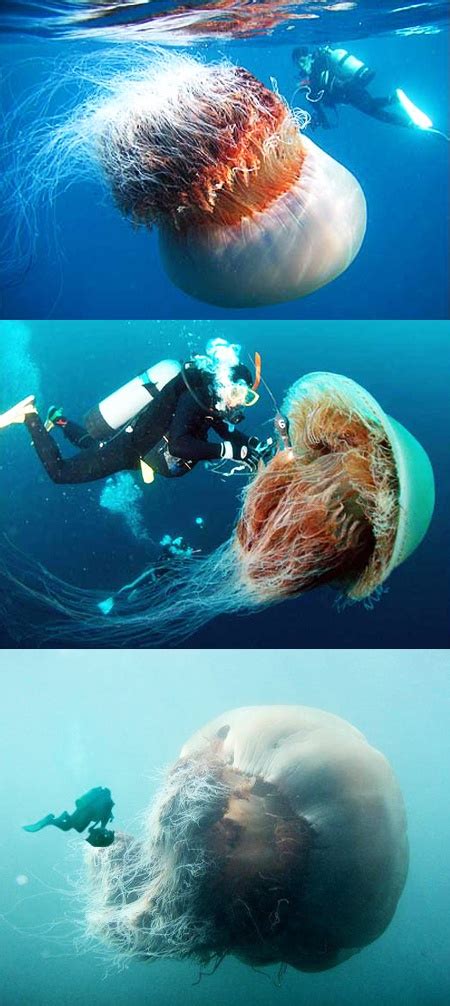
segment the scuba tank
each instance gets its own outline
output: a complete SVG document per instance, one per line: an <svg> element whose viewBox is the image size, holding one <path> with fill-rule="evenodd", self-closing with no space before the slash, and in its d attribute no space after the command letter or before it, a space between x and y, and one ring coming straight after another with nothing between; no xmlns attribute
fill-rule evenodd
<svg viewBox="0 0 450 1006"><path fill-rule="evenodd" d="M98 405L91 409L85 417L84 424L91 436L95 439L109 438L118 430L142 411L167 384L180 373L181 367L179 361L167 359L161 361L142 373L108 396Z"/></svg>
<svg viewBox="0 0 450 1006"><path fill-rule="evenodd" d="M368 67L360 60L346 50L338 48L336 49L327 48L327 53L328 61L332 71L341 82L350 82L357 79L366 85L375 77L375 72Z"/></svg>

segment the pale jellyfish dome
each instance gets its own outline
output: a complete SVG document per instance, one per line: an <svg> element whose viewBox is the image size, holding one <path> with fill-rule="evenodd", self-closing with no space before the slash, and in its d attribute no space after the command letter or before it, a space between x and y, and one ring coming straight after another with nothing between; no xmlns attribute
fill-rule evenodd
<svg viewBox="0 0 450 1006"><path fill-rule="evenodd" d="M146 830L142 841L120 834L111 848L89 852L91 888L87 914L88 931L124 955L148 961L163 957L212 962L231 954L251 965L283 964L305 971L321 971L335 966L380 936L392 919L406 879L408 860L405 811L400 789L387 760L353 726L330 713L308 707L282 705L241 708L225 713L202 728L185 744L148 813Z"/></svg>
<svg viewBox="0 0 450 1006"><path fill-rule="evenodd" d="M298 945L292 932L288 963L303 970L318 970L339 963L379 936L391 921L406 879L408 864L408 848L405 811L400 788L386 758L368 743L357 729L341 718L314 708L281 705L239 708L223 714L196 733L182 749L181 758L187 758L205 753L210 745L219 742L216 753L227 767L258 785L260 781L284 798L305 829L304 850L299 854L300 871L291 881L297 887Z"/></svg>

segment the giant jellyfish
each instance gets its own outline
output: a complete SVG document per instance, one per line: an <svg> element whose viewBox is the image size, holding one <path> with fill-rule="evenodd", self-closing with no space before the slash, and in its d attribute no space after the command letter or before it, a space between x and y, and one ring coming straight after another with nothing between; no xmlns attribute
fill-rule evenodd
<svg viewBox="0 0 450 1006"><path fill-rule="evenodd" d="M204 964L231 954L250 965L286 964L303 971L321 971L338 965L378 938L392 920L407 875L408 857L405 811L399 786L387 760L349 723L330 713L302 706L267 706L236 709L217 718L194 735L185 745L147 816L146 829L141 841L122 834L109 849L89 851L88 932L127 957L148 961L160 958L189 958Z"/></svg>
<svg viewBox="0 0 450 1006"><path fill-rule="evenodd" d="M38 120L36 155L31 155L32 140L27 136L23 168L12 189L20 192L16 209L25 207L25 215L36 196L52 196L79 178L100 177L108 184L118 209L136 225L158 228L162 259L173 283L200 300L227 307L252 307L303 297L334 279L348 267L358 252L367 226L364 193L351 173L300 131L308 116L292 111L276 91L268 89L248 71L225 60L207 63L188 55L162 53L137 46L123 56L104 54L80 65L72 87L77 88L73 105L46 128Z"/></svg>
<svg viewBox="0 0 450 1006"><path fill-rule="evenodd" d="M14 608L12 621L21 619L23 606L18 604L18 593L57 614L56 633L96 644L140 642L157 646L182 640L219 615L256 611L323 585L333 588L341 600L370 603L381 596L384 583L397 567L414 553L428 530L434 507L434 478L428 455L412 434L386 413L366 390L345 376L321 372L306 375L290 387L282 408L290 428L290 446L281 445L267 465L262 462L244 492L241 509L229 540L209 555L193 556L189 563L172 563L170 574L155 581L147 580L107 617L98 611L105 594L73 587L17 553L2 551L0 570L9 587L5 595Z"/></svg>
<svg viewBox="0 0 450 1006"><path fill-rule="evenodd" d="M434 479L428 456L416 439L397 421L386 415L370 393L345 376L327 373L311 373L293 384L282 407L289 419L292 449L278 452L266 468L262 469L247 490L234 544L242 578L251 594L264 600L279 600L327 582L340 587L344 595L357 601L368 597L380 588L391 572L417 548L429 525L434 507Z"/></svg>

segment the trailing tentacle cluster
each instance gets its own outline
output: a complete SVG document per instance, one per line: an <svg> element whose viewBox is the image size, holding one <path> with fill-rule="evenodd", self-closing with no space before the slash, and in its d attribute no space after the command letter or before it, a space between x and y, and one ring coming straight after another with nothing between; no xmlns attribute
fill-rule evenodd
<svg viewBox="0 0 450 1006"><path fill-rule="evenodd" d="M265 599L294 595L326 582L339 583L351 597L365 596L380 580L380 572L389 562L398 525L398 483L392 451L381 423L354 408L349 396L332 387L296 398L294 385L289 397L289 414L293 451L279 453L251 484L246 494L242 515L237 527L237 550L243 578L250 590Z"/></svg>

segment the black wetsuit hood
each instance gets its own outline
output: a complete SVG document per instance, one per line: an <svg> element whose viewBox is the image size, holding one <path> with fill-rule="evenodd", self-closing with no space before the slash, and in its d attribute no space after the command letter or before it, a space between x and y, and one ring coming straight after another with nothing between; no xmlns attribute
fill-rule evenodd
<svg viewBox="0 0 450 1006"><path fill-rule="evenodd" d="M185 386L199 407L207 413L212 413L216 416L219 416L216 406L216 397L214 385L214 374L208 372L198 365L194 358L183 363L181 370L181 376Z"/></svg>
<svg viewBox="0 0 450 1006"><path fill-rule="evenodd" d="M229 412L217 409L217 392L215 385L214 372L209 372L202 368L195 358L185 362L182 366L181 375L186 387L200 408L210 415L219 420L230 422L234 425L240 422L244 417L242 410L238 408ZM252 374L246 365L240 363L230 368L230 378L232 382L244 381L250 389L252 385Z"/></svg>

